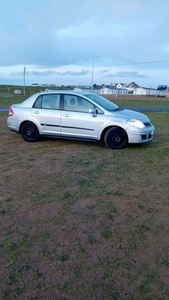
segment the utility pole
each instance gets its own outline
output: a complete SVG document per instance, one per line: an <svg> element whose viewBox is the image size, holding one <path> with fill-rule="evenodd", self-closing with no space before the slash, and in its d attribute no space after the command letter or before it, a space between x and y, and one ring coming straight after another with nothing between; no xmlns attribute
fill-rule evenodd
<svg viewBox="0 0 169 300"><path fill-rule="evenodd" d="M25 78L26 68L24 66L23 79L23 95L25 95Z"/></svg>
<svg viewBox="0 0 169 300"><path fill-rule="evenodd" d="M98 57L97 56L93 56L92 70L92 84L91 88L93 89L93 83L94 69L94 59Z"/></svg>

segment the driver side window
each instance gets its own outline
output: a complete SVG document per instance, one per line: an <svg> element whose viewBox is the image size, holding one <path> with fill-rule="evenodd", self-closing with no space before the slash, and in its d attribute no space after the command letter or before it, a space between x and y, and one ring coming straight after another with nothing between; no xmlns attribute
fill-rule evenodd
<svg viewBox="0 0 169 300"><path fill-rule="evenodd" d="M89 109L93 108L95 106L92 103L85 99L81 97L73 95L64 95L64 109L68 111L81 112L85 113L89 113Z"/></svg>

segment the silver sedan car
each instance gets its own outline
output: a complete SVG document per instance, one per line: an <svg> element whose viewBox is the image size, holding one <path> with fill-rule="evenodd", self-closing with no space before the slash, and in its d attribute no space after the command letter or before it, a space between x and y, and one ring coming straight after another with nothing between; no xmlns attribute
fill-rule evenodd
<svg viewBox="0 0 169 300"><path fill-rule="evenodd" d="M56 138L73 139L104 142L107 147L111 149L121 149L127 146L128 143L145 143L151 141L153 138L153 134L155 129L146 115L130 110L121 108L112 102L103 97L89 92L56 90L38 93L31 96L20 104L15 104L10 107L7 120L7 125L10 130L20 133L24 140L28 142L33 142L38 141L41 136L51 137Z"/></svg>

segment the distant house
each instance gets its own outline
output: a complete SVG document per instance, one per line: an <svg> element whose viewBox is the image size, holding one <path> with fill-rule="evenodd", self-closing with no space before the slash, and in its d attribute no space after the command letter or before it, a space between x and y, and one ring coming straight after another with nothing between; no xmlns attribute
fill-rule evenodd
<svg viewBox="0 0 169 300"><path fill-rule="evenodd" d="M157 90L152 88L138 87L139 88L134 88L133 93L133 95L139 95L143 96L141 95L152 96L156 96L157 94Z"/></svg>
<svg viewBox="0 0 169 300"><path fill-rule="evenodd" d="M56 85L54 84L50 84L47 86L52 87L56 87Z"/></svg>
<svg viewBox="0 0 169 300"><path fill-rule="evenodd" d="M112 94L119 95L126 95L130 92L125 88L115 88L117 89L112 89Z"/></svg>
<svg viewBox="0 0 169 300"><path fill-rule="evenodd" d="M87 87L83 86L85 87L81 87L81 90L85 92L97 94L101 94L100 93L101 86L97 86L93 87L89 86L91 87L85 86ZM74 90L77 90L77 87L75 87Z"/></svg>
<svg viewBox="0 0 169 300"><path fill-rule="evenodd" d="M129 92L133 92L135 90L133 89L139 88L139 84L138 86L135 82L130 82L132 83L129 83L126 87Z"/></svg>
<svg viewBox="0 0 169 300"><path fill-rule="evenodd" d="M75 91L82 91L83 88L76 87L72 89Z"/></svg>
<svg viewBox="0 0 169 300"><path fill-rule="evenodd" d="M104 85L104 84L102 85L94 85L93 87L89 86L91 87L86 86L85 88L85 86L81 87L78 86L73 89L75 90L80 90L91 93L103 95L123 95L128 94L128 90L125 88L116 88L116 86L108 85Z"/></svg>
<svg viewBox="0 0 169 300"><path fill-rule="evenodd" d="M39 86L39 83L33 83L32 86L34 87Z"/></svg>
<svg viewBox="0 0 169 300"><path fill-rule="evenodd" d="M165 97L166 96L168 91L169 91L169 87L166 85L159 85L157 89L157 96L161 96Z"/></svg>
<svg viewBox="0 0 169 300"><path fill-rule="evenodd" d="M100 94L108 95L112 94L112 89L110 88L105 87L101 89L100 90Z"/></svg>
<svg viewBox="0 0 169 300"><path fill-rule="evenodd" d="M120 95L124 95L128 94L128 90L124 88L120 88L112 87L114 88L108 87L110 88L105 87L100 90L100 94L111 95L117 95L115 96Z"/></svg>
<svg viewBox="0 0 169 300"><path fill-rule="evenodd" d="M48 84L41 84L41 87L48 87Z"/></svg>
<svg viewBox="0 0 169 300"><path fill-rule="evenodd" d="M122 83L118 83L116 86L116 88L120 89L124 89L122 88L126 89L127 85L128 84Z"/></svg>
<svg viewBox="0 0 169 300"><path fill-rule="evenodd" d="M142 95L151 96L155 96L160 97L158 96L164 97L166 96L168 91L169 91L169 89L167 85L159 85L157 89L149 88L142 87L134 88L133 93L133 95Z"/></svg>

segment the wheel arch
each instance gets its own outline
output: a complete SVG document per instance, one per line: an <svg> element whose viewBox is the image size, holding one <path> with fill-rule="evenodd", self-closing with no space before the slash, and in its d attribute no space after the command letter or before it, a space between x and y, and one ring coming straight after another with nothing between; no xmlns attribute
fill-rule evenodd
<svg viewBox="0 0 169 300"><path fill-rule="evenodd" d="M127 136L128 141L129 139L128 134L126 130L122 127L117 125L109 125L111 126L106 126L108 127L104 128L101 134L100 141L104 143L104 137L107 131L111 128L119 128L125 131L125 132Z"/></svg>
<svg viewBox="0 0 169 300"><path fill-rule="evenodd" d="M21 122L19 126L19 132L21 135L21 130L22 126L26 123L31 122L35 125L36 125L37 129L38 127L39 134L40 132L39 127L36 123L31 120L25 120Z"/></svg>

